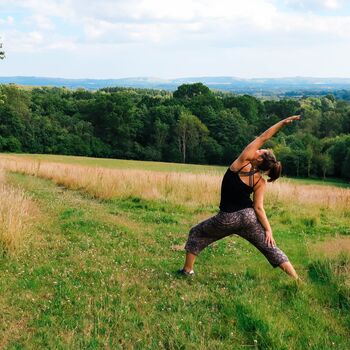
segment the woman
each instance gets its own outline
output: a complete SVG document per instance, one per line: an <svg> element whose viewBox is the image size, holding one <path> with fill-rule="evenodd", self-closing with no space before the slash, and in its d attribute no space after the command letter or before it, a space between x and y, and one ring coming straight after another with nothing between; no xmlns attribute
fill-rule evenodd
<svg viewBox="0 0 350 350"><path fill-rule="evenodd" d="M189 237L185 247L187 253L184 267L178 272L187 276L194 274L193 267L196 256L207 246L216 241L232 234L237 234L246 239L262 252L273 267L279 267L297 281L299 278L295 270L285 254L276 246L270 225L264 210L263 201L266 184L266 180L262 177L262 173L266 173L269 177L268 182L275 181L281 174L281 163L277 162L272 150L260 149L264 143L268 140L284 126L300 119L299 114L280 121L268 129L247 146L240 155L231 165L225 174L222 183L221 192L220 213L198 224L190 230ZM249 197L253 192L253 202Z"/></svg>

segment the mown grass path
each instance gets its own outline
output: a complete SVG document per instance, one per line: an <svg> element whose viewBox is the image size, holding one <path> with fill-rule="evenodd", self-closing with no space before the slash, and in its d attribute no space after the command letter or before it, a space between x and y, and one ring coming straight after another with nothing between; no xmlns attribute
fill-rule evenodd
<svg viewBox="0 0 350 350"><path fill-rule="evenodd" d="M348 293L345 289L339 294L339 285L323 276L323 265L311 264L304 235L282 230L275 236L308 283L300 287L286 278L280 270L273 270L256 249L238 237L231 237L204 251L198 260L197 275L194 279L179 278L174 272L182 265L183 253L179 248L185 241L190 226L215 212L215 208L195 208L135 198L98 201L83 193L58 187L49 181L29 176L9 173L8 181L25 189L37 204L39 211L26 247L16 258L2 258L0 266L1 321L0 332L0 348L9 349L239 349L255 348L262 349L350 349L348 330L350 325ZM308 277L310 266L312 274Z"/></svg>

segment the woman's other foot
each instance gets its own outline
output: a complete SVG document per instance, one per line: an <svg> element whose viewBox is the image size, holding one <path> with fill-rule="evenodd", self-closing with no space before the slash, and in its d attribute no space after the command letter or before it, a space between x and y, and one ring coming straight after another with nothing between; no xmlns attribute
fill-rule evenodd
<svg viewBox="0 0 350 350"><path fill-rule="evenodd" d="M178 274L184 276L192 276L194 275L194 271L192 270L186 271L185 269L181 269L177 271Z"/></svg>

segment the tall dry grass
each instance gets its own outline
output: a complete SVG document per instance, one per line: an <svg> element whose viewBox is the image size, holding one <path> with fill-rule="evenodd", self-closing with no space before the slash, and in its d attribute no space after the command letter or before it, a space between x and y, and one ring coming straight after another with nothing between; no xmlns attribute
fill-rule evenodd
<svg viewBox="0 0 350 350"><path fill-rule="evenodd" d="M0 165L7 170L36 176L52 180L57 184L67 188L83 190L98 198L107 199L134 196L142 197L146 199L165 200L177 203L183 203L199 205L210 205L218 203L222 176L210 174L193 174L173 172L168 173L142 170L125 170L46 162L29 159L21 159L14 156L1 156ZM342 211L349 210L350 204L350 189L332 187L317 185L299 185L290 183L286 181L281 181L268 185L266 203L280 203L286 205L300 203L300 205L318 208L332 209Z"/></svg>
<svg viewBox="0 0 350 350"><path fill-rule="evenodd" d="M15 253L22 244L24 234L27 228L30 215L32 211L33 204L22 190L12 187L6 184L4 170L0 168L0 195L1 199L0 204L0 254L3 255L11 254Z"/></svg>

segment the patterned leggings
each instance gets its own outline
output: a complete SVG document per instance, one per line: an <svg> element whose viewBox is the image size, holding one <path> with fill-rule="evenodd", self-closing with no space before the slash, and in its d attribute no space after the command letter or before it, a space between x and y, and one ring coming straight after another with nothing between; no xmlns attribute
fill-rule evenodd
<svg viewBox="0 0 350 350"><path fill-rule="evenodd" d="M265 231L259 221L253 208L246 208L242 210L230 213L220 211L218 214L204 221L193 227L190 231L188 240L185 247L186 251L191 253L197 255L205 248L212 243L225 237L233 234L237 234L244 238L254 245L267 259L272 266L276 267L283 263L288 261L288 257L277 247L269 247L265 242Z"/></svg>

